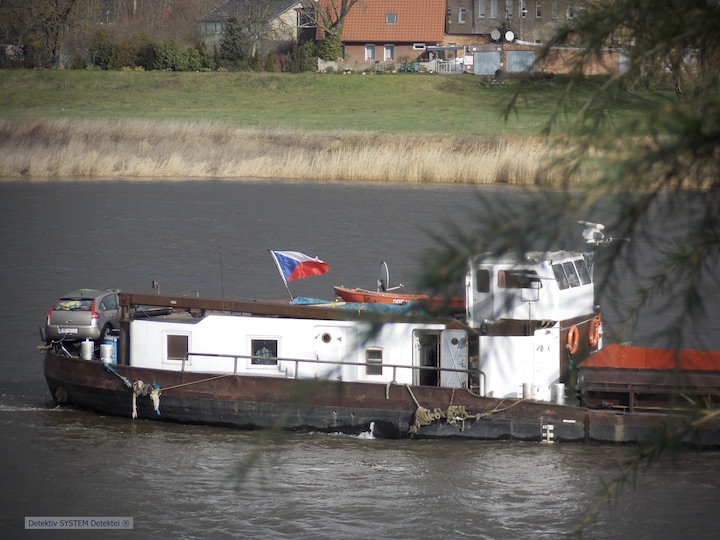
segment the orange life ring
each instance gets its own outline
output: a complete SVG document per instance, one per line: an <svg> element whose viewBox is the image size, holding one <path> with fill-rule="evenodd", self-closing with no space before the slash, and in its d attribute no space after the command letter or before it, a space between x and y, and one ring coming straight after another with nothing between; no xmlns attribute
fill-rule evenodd
<svg viewBox="0 0 720 540"><path fill-rule="evenodd" d="M566 346L570 354L575 354L579 347L579 332L577 326L573 325L568 331L567 340Z"/></svg>
<svg viewBox="0 0 720 540"><path fill-rule="evenodd" d="M601 333L600 331L601 325L601 315L599 315L593 319L590 324L588 339L590 346L593 347L597 346L599 342Z"/></svg>

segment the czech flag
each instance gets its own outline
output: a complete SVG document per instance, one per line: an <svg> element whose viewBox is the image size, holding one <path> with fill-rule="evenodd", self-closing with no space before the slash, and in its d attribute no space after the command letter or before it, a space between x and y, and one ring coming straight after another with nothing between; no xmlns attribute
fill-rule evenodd
<svg viewBox="0 0 720 540"><path fill-rule="evenodd" d="M323 261L316 257L310 257L300 252L292 251L277 251L269 250L285 282L297 279L326 274L329 270L329 266Z"/></svg>

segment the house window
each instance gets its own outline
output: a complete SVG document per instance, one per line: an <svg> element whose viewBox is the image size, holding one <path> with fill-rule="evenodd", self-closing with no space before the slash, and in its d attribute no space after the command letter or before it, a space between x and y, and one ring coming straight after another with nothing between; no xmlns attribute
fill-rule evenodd
<svg viewBox="0 0 720 540"><path fill-rule="evenodd" d="M422 51L426 50L426 46L425 43L413 43L413 50L417 50Z"/></svg>
<svg viewBox="0 0 720 540"><path fill-rule="evenodd" d="M557 0L552 0L551 5L551 18L556 19L558 18L558 4Z"/></svg>
<svg viewBox="0 0 720 540"><path fill-rule="evenodd" d="M514 0L506 0L505 5L505 10L506 18L508 19L512 19L513 17L513 4Z"/></svg>
<svg viewBox="0 0 720 540"><path fill-rule="evenodd" d="M527 14L527 9L526 0L519 0L518 5L519 11L522 18L525 18Z"/></svg>
<svg viewBox="0 0 720 540"><path fill-rule="evenodd" d="M536 18L541 18L542 16L541 10L542 2L541 0L536 0L535 5L535 14Z"/></svg>
<svg viewBox="0 0 720 540"><path fill-rule="evenodd" d="M397 24L397 14L395 13L387 13L385 19L386 17L386 24L391 24L393 25Z"/></svg>
<svg viewBox="0 0 720 540"><path fill-rule="evenodd" d="M168 360L179 361L186 360L188 356L189 346L189 335L170 334L166 334L166 359Z"/></svg>
<svg viewBox="0 0 720 540"><path fill-rule="evenodd" d="M365 61L375 61L375 45L373 44L367 44L365 47Z"/></svg>
<svg viewBox="0 0 720 540"><path fill-rule="evenodd" d="M391 44L389 45L385 45L384 48L384 61L394 61L395 59L395 46Z"/></svg>
<svg viewBox="0 0 720 540"><path fill-rule="evenodd" d="M278 347L278 341L275 339L251 339L251 353L252 357L251 362L252 365L277 365Z"/></svg>
<svg viewBox="0 0 720 540"><path fill-rule="evenodd" d="M498 17L498 0L490 0L490 18L493 19L497 19Z"/></svg>
<svg viewBox="0 0 720 540"><path fill-rule="evenodd" d="M382 361L383 363L382 352L384 351L377 349L367 349L366 352L366 375L382 375Z"/></svg>
<svg viewBox="0 0 720 540"><path fill-rule="evenodd" d="M298 27L303 28L315 28L317 25L314 18L312 10L303 9L299 9L297 12L297 21Z"/></svg>
<svg viewBox="0 0 720 540"><path fill-rule="evenodd" d="M574 19L575 17L575 13L574 6L572 2L568 2L566 6L566 18L569 19Z"/></svg>
<svg viewBox="0 0 720 540"><path fill-rule="evenodd" d="M458 11L458 24L465 24L466 20L466 9L464 8L459 8Z"/></svg>
<svg viewBox="0 0 720 540"><path fill-rule="evenodd" d="M476 4L476 15L478 19L484 19L485 17L486 4L486 0L475 0Z"/></svg>

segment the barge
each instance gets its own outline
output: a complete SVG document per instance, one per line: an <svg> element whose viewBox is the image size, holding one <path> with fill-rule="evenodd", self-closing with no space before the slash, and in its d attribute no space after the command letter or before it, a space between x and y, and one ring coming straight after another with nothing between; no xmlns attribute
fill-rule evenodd
<svg viewBox="0 0 720 540"><path fill-rule="evenodd" d="M474 258L467 263L464 313L426 313L411 305L401 306L397 313L373 310L373 304L333 301L312 303L246 302L128 293L119 294L121 313L119 335L92 345L54 341L45 346L44 373L53 400L106 414L163 421L242 428L373 434L385 438L443 438L553 442L641 443L659 430L677 429L682 442L705 447L720 446L720 420L709 419L698 426L678 395L715 407L720 393L720 353L713 351L695 353L639 349L621 345L603 346L602 316L594 301L592 252L556 251ZM600 242L595 228L585 236L593 250Z"/></svg>

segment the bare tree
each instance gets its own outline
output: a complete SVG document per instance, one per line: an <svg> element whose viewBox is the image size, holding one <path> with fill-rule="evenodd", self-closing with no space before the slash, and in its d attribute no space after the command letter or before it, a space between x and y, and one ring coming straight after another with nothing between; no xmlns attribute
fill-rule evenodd
<svg viewBox="0 0 720 540"><path fill-rule="evenodd" d="M342 34L342 29L346 18L351 9L362 0L302 0L308 12L315 12L315 21L320 28L324 31L325 35L340 38Z"/></svg>

